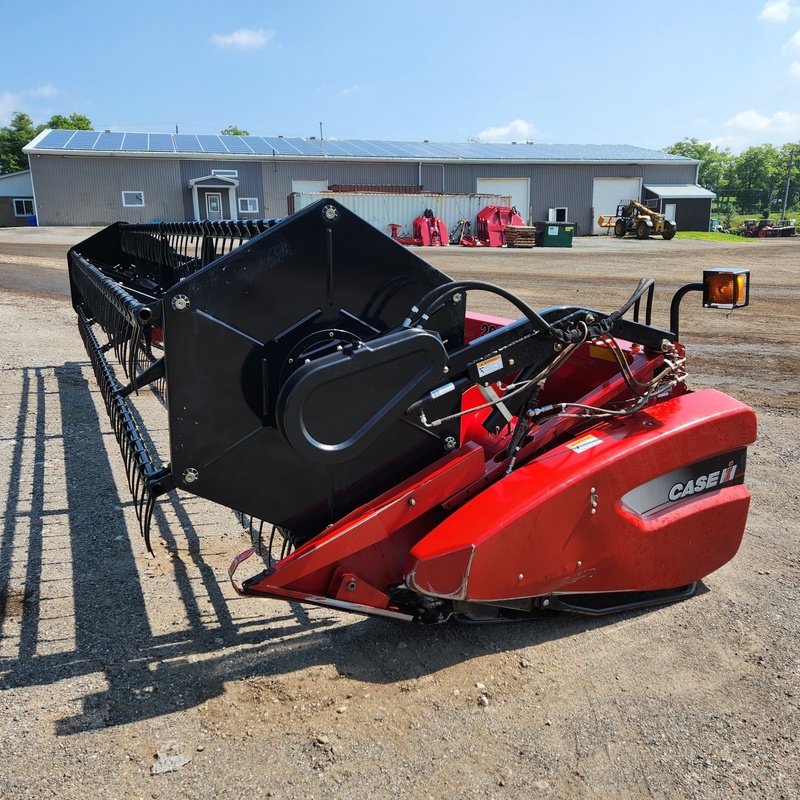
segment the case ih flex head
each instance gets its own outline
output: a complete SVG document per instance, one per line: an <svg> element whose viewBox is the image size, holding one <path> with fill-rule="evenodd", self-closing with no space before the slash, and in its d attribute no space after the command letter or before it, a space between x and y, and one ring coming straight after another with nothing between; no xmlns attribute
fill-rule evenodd
<svg viewBox="0 0 800 800"><path fill-rule="evenodd" d="M121 449L148 548L153 505L160 495L179 487L249 516L267 569L236 586L241 594L302 601L399 619L438 622L454 616L476 620L540 615L559 608L597 614L689 597L697 581L733 558L743 536L750 496L744 485L746 447L757 438L752 410L716 390L691 391L685 384L684 350L677 337L679 303L686 291L703 290L705 305L747 305L748 274L713 270L675 295L669 331L650 325L653 281L642 281L626 305L612 313L572 306L534 310L513 295L487 283L452 280L332 200L325 200L279 222L116 224L79 244L68 253L73 305ZM171 449L166 467L158 464L135 423L136 392L149 383L165 394ZM468 293L495 292L519 309L518 321L501 320L465 313ZM232 574L253 549L233 559ZM105 355L112 349L120 363L112 367ZM639 322L641 298L647 310Z"/></svg>

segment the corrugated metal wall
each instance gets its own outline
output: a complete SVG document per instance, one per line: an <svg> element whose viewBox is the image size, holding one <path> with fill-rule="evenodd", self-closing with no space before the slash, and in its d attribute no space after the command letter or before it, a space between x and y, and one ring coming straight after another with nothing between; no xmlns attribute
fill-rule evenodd
<svg viewBox="0 0 800 800"><path fill-rule="evenodd" d="M384 184L417 185L419 176L418 167L415 163L397 162L380 163L305 161L281 161L277 160L263 162L263 193L266 218L281 217L288 213L287 197L292 191L292 180L326 180L329 184Z"/></svg>
<svg viewBox="0 0 800 800"><path fill-rule="evenodd" d="M133 222L193 219L193 206L188 180L210 174L213 169L237 169L239 184L236 197L258 197L261 218L282 217L288 213L287 199L292 190L292 180L314 180L337 184L365 184L422 185L425 192L469 195L477 192L477 178L528 178L530 183L530 207L534 219L546 219L549 207L567 207L569 219L577 224L579 234L591 233L593 178L598 177L641 177L644 184L695 183L696 164L559 164L531 165L506 163L422 164L411 161L368 162L264 159L221 160L157 158L55 156L38 154L30 159L40 221L42 225L85 225L106 224L121 219ZM145 208L123 208L121 198L122 190L145 192Z"/></svg>
<svg viewBox="0 0 800 800"><path fill-rule="evenodd" d="M40 225L69 225L84 226L105 225L117 221L136 223L183 219L183 205L180 193L175 190L180 184L179 160L175 159L109 158L37 155L30 160L36 195L38 220ZM121 191L139 191L144 193L145 207L123 207Z"/></svg>
<svg viewBox="0 0 800 800"><path fill-rule="evenodd" d="M189 181L211 175L214 170L235 170L238 174L236 178L240 183L236 191L237 198L257 198L259 202L259 211L255 214L247 214L237 215L246 218L269 218L274 215L264 214L263 201L263 172L265 168L265 163L258 161L238 161L196 160L180 161L180 184L182 188L183 210L183 215L180 219L190 220L194 219L194 212L192 194L189 188Z"/></svg>

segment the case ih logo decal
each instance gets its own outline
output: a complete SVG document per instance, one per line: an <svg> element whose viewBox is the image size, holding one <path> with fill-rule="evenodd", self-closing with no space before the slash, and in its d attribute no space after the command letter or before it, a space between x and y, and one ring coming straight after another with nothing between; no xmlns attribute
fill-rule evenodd
<svg viewBox="0 0 800 800"><path fill-rule="evenodd" d="M686 483L678 482L673 485L669 492L669 500L674 502L687 497L707 491L732 481L738 469L738 464L731 460L727 467L721 471L717 470L700 476L695 479L689 479Z"/></svg>
<svg viewBox="0 0 800 800"><path fill-rule="evenodd" d="M727 487L744 483L746 456L746 449L742 449L698 462L668 473L635 488L623 496L622 501L628 508L643 517L652 516L667 509L676 503L713 491Z"/></svg>

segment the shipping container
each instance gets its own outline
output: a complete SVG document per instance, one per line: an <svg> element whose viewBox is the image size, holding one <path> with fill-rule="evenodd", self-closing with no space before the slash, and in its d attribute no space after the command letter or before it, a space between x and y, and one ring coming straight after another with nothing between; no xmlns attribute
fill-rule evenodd
<svg viewBox="0 0 800 800"><path fill-rule="evenodd" d="M509 196L481 194L463 194L459 195L435 194L330 193L293 193L289 199L290 210L298 211L326 197L332 197L372 225L385 233L390 234L390 226L399 225L399 236L408 236L412 234L414 219L423 214L429 208L435 216L443 220L449 232L462 220L469 221L474 233L477 214L487 206L510 206Z"/></svg>

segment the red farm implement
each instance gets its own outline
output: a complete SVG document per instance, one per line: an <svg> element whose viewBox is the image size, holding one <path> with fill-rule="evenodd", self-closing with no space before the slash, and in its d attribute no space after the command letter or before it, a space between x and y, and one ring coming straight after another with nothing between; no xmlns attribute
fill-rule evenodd
<svg viewBox="0 0 800 800"><path fill-rule="evenodd" d="M745 529L750 496L744 484L747 446L756 439L756 419L751 409L715 389L694 391L687 387L684 348L678 330L680 300L689 292L702 292L704 305L731 308L748 302L749 274L712 269L674 295L669 327L657 328L649 320L654 283L643 279L623 307L609 312L572 305L535 310L507 290L478 281L455 281L330 199L277 222L114 225L71 249L69 260L74 309L121 448L148 547L152 510L160 495L178 488L237 510L253 522L254 547L234 559L230 576L240 594L306 602L403 620L438 623L453 617L481 621L546 615L558 609L595 614L677 600L692 595L696 582L734 557ZM132 413L137 397L150 383L166 390L170 453L162 456L149 450ZM518 320L487 317L467 311L467 299L482 291L501 296L516 309ZM236 569L252 555L266 562L240 585Z"/></svg>

